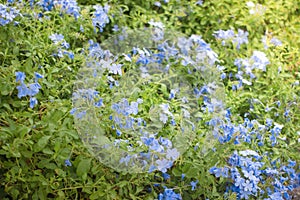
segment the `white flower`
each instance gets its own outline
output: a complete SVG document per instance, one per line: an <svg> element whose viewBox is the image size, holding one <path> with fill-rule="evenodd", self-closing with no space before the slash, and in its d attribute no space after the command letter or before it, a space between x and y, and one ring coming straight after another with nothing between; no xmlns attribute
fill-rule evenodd
<svg viewBox="0 0 300 200"><path fill-rule="evenodd" d="M239 152L242 156L246 156L250 155L254 156L258 156L260 155L256 152L252 150L245 150L243 151L239 151Z"/></svg>
<svg viewBox="0 0 300 200"><path fill-rule="evenodd" d="M249 7L255 7L255 4L252 2L250 1L245 4Z"/></svg>
<svg viewBox="0 0 300 200"><path fill-rule="evenodd" d="M160 28L161 29L165 28L164 27L163 23L161 22L154 22L154 21L152 18L148 23L153 26L156 27Z"/></svg>

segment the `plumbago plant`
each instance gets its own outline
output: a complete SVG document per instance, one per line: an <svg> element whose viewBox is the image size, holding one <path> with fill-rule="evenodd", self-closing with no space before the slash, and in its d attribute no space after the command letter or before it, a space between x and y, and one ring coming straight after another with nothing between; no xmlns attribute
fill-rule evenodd
<svg viewBox="0 0 300 200"><path fill-rule="evenodd" d="M239 0L225 1L132 1L122 0L100 1L50 0L31 1L11 0L0 2L0 114L0 199L298 199L296 192L299 187L299 141L299 51L298 28L299 4L295 1L248 2Z"/></svg>
<svg viewBox="0 0 300 200"><path fill-rule="evenodd" d="M194 35L188 38L172 35L174 41L165 37L166 34L163 29L162 24L149 22L157 26L154 30L149 29L129 31L123 30L122 34L103 42L103 46L112 46L112 51L121 51L122 58L118 62L118 57L113 56L109 50L103 51L99 44L90 40L88 50L86 66L79 71L80 77L73 95L74 109L70 112L75 115L77 126L84 142L100 161L112 167L117 171L138 172L158 170L165 173L189 146L190 141L195 139L198 128L198 121L203 120L206 112L215 114L220 112L223 108L222 93L216 69L212 68L217 60L216 54L212 51L207 43L198 36ZM132 54L124 54L122 49L127 49L133 46ZM151 41L158 44L152 44L155 48L146 45ZM134 45L143 46L142 50Z"/></svg>

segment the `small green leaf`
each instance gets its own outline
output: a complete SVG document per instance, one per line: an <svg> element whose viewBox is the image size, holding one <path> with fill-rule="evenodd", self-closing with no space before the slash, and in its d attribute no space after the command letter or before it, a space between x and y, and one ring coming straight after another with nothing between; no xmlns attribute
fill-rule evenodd
<svg viewBox="0 0 300 200"><path fill-rule="evenodd" d="M34 147L34 151L37 152L38 152L44 149L48 142L51 137L52 136L44 136L42 137L41 137L35 145Z"/></svg>
<svg viewBox="0 0 300 200"><path fill-rule="evenodd" d="M177 169L179 168L174 168L172 171L173 175L178 176L176 177L181 176L182 173L181 170Z"/></svg>
<svg viewBox="0 0 300 200"><path fill-rule="evenodd" d="M91 161L91 159L84 159L80 161L77 167L76 174L77 172L77 175L81 177L82 176L85 174L87 174L90 169Z"/></svg>

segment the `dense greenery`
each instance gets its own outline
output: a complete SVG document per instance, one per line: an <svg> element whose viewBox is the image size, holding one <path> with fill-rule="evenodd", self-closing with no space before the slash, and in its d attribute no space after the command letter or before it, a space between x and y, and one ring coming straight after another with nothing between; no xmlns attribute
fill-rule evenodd
<svg viewBox="0 0 300 200"><path fill-rule="evenodd" d="M0 199L207 199L235 199L240 198L259 199L290 199L292 190L300 185L300 98L299 73L300 41L300 2L292 0L272 0L247 2L242 0L224 0L196 1L172 0L168 1L118 0L83 0L73 1L69 0L13 1L0 1L0 182ZM102 164L84 146L75 124L77 115L72 115L72 101L73 87L78 77L78 72L86 63L86 58L91 50L90 40L100 44L111 36L121 32L124 27L135 30L150 26L148 22L161 22L167 30L184 34L188 37L194 34L199 35L218 56L218 61L214 66L220 70L220 79L225 89L223 121L215 125L213 120L204 117L197 127L198 136L189 142L188 150L179 156L166 173L156 170L139 174L117 171ZM214 131L215 126L219 126L214 143L208 141L206 133ZM149 105L160 96L151 97L144 93ZM102 88L108 99L111 94ZM243 183L238 183L238 177L244 179ZM253 174L260 180L253 181ZM241 195L249 193L249 198Z"/></svg>

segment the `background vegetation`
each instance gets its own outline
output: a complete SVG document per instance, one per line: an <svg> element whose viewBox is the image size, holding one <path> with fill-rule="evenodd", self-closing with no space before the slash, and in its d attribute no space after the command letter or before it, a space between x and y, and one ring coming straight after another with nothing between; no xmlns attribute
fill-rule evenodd
<svg viewBox="0 0 300 200"><path fill-rule="evenodd" d="M94 0L77 0L80 16L76 17L76 12L69 13L58 6L49 8L50 1L1 1L0 18L0 171L0 199L171 199L166 188L171 188L170 193L175 192L185 199L235 199L238 192L227 190L232 181L229 177L217 177L209 170L214 166L222 168L229 165L228 160L235 150L251 149L264 156L265 170L274 163L281 175L294 180L293 184L285 181L282 185L294 187L299 186L300 138L299 120L300 116L299 81L300 33L300 2L291 0L278 0L252 1L257 5L262 5L253 14L249 13L252 7L247 6L247 1L239 0L226 0L192 1L174 0L167 1L117 0L106 1ZM136 29L146 26L151 19L165 25L166 29L177 31L187 35L198 34L206 41L217 54L226 75L223 81L226 92L226 107L231 113L231 122L237 127L244 124L246 116L249 120L256 120L264 126L267 119L271 119L282 128L273 146L271 139L266 139L263 146L258 146L258 138L236 145L233 139L225 143L215 144L214 149L204 153L196 148L205 145L205 140L191 141L190 149L178 159L167 175L157 171L151 173L137 174L119 173L103 165L87 152L74 126L74 117L70 113L72 106L72 87L79 69L84 63L83 48L87 48L90 39L100 43L113 34L115 26ZM244 84L240 89L232 90L239 81L234 75L239 71L234 63L237 58L250 58L255 50L264 52L270 62L265 71L253 70L256 76L251 85ZM35 71L44 77L37 80L41 87L35 96L38 102L35 106L30 106L30 96L18 97L18 88L21 83L16 78L16 72L24 72L26 76L24 84L35 83ZM215 31L231 29L237 34L238 29L249 32L247 44L242 44L239 51L234 43L228 42L223 46L220 39L214 37ZM94 31L92 20L96 4L101 6L110 5L107 15L110 21L104 25L103 31ZM66 55L56 57L59 47L48 37L54 33L62 34L70 46ZM291 167L295 170L292 174L281 170L283 166ZM272 185L273 178L269 177L262 188ZM273 37L279 39L283 44L276 45L270 41ZM258 193L260 198L267 198L271 195ZM19 10L15 17L11 8ZM13 17L7 24L1 21ZM290 166L290 161L295 161L296 165ZM259 197L249 196L254 200ZM266 43L261 42L264 36ZM281 190L282 195L287 190ZM251 131L259 127L246 130Z"/></svg>

